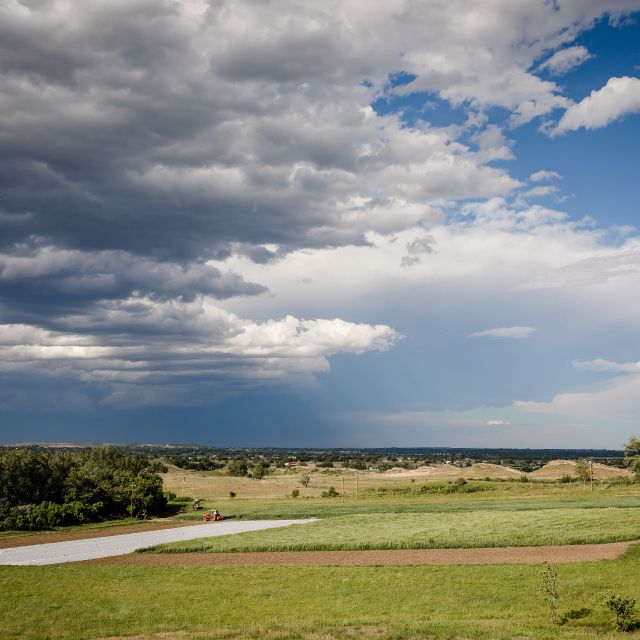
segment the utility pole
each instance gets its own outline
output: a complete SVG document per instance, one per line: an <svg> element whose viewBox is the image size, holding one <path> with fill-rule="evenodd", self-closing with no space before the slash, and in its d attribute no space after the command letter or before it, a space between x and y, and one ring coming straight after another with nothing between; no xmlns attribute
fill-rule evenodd
<svg viewBox="0 0 640 640"><path fill-rule="evenodd" d="M590 459L590 469L589 473L590 485L590 490L592 493L593 489L593 459Z"/></svg>
<svg viewBox="0 0 640 640"><path fill-rule="evenodd" d="M344 502L345 492L345 487L344 476L342 476L342 502Z"/></svg>
<svg viewBox="0 0 640 640"><path fill-rule="evenodd" d="M359 477L359 473L357 469L356 472L356 500L358 500L359 496L359 489L358 485Z"/></svg>

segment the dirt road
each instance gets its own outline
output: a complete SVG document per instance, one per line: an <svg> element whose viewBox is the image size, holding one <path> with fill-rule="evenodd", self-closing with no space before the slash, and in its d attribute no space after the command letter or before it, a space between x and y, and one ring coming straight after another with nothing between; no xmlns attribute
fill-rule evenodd
<svg viewBox="0 0 640 640"><path fill-rule="evenodd" d="M632 542L604 544L492 548L403 550L292 552L236 553L204 553L134 554L92 561L92 563L129 565L164 566L193 566L286 565L314 566L319 565L356 566L412 565L493 564L532 564L544 562L557 563L583 562L615 559L628 549Z"/></svg>
<svg viewBox="0 0 640 640"><path fill-rule="evenodd" d="M176 527L165 529L83 539L22 546L0 549L0 565L41 565L73 562L129 554L140 548L159 544L273 528L306 523L313 520L257 520L255 521L228 521L212 523L203 523L191 526Z"/></svg>

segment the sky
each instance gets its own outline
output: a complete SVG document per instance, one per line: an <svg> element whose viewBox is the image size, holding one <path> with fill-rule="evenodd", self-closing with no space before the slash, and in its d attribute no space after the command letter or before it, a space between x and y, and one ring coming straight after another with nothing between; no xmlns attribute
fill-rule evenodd
<svg viewBox="0 0 640 640"><path fill-rule="evenodd" d="M116 0L94 4L78 0L0 0L0 443L34 441L192 443L233 446L618 448L640 429L640 233L637 222L640 187L640 0L391 0L375 3L363 0Z"/></svg>

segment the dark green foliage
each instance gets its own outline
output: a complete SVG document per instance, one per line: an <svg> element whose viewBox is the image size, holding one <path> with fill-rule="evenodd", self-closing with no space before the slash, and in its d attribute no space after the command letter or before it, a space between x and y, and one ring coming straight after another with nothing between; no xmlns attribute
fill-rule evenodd
<svg viewBox="0 0 640 640"><path fill-rule="evenodd" d="M626 459L630 470L634 472L639 480L640 478L640 437L635 436L629 439L629 441L625 443L625 459Z"/></svg>
<svg viewBox="0 0 640 640"><path fill-rule="evenodd" d="M291 493L291 497L293 498L297 498L300 494L300 492L298 489L294 489Z"/></svg>
<svg viewBox="0 0 640 640"><path fill-rule="evenodd" d="M614 615L616 628L621 631L627 632L638 628L640 624L634 614L634 609L636 601L633 599L625 598L612 594L607 597L603 605L610 610Z"/></svg>
<svg viewBox="0 0 640 640"><path fill-rule="evenodd" d="M166 506L166 498L163 492L161 479L156 472L158 466L150 462L149 458L140 454L128 454L109 447L71 453L34 451L26 450L0 450L0 530L34 530L98 520L116 518L140 513L159 514Z"/></svg>
<svg viewBox="0 0 640 640"><path fill-rule="evenodd" d="M340 494L336 491L335 487L331 486L328 490L324 491L323 492L322 490L321 497L326 498L338 497Z"/></svg>
<svg viewBox="0 0 640 640"><path fill-rule="evenodd" d="M256 479L262 479L268 472L268 467L261 463L259 463L253 467L251 471L251 476Z"/></svg>
<svg viewBox="0 0 640 640"><path fill-rule="evenodd" d="M229 461L227 468L227 472L230 476L241 477L247 476L249 470L247 460L242 458L237 458Z"/></svg>
<svg viewBox="0 0 640 640"><path fill-rule="evenodd" d="M207 471L220 469L224 467L224 463L212 459L208 457L196 457L183 455L181 456L172 456L167 458L168 462L182 469L197 471Z"/></svg>
<svg viewBox="0 0 640 640"><path fill-rule="evenodd" d="M322 461L317 464L317 467L322 468L334 468L335 465L334 465L333 461Z"/></svg>

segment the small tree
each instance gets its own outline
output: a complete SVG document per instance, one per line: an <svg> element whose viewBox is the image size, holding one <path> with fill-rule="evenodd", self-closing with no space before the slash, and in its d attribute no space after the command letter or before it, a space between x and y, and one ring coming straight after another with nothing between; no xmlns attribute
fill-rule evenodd
<svg viewBox="0 0 640 640"><path fill-rule="evenodd" d="M577 461L575 471L577 479L585 483L589 482L591 479L591 474L589 462L583 459Z"/></svg>
<svg viewBox="0 0 640 640"><path fill-rule="evenodd" d="M300 479L300 483L303 487L308 488L309 485L311 480L311 476L310 474L306 474Z"/></svg>
<svg viewBox="0 0 640 640"><path fill-rule="evenodd" d="M634 471L637 477L640 479L640 437L636 436L632 436L624 445L624 453L630 470Z"/></svg>
<svg viewBox="0 0 640 640"><path fill-rule="evenodd" d="M227 473L231 476L240 477L245 477L248 473L248 465L247 460L239 458L235 458L230 460L227 466Z"/></svg>
<svg viewBox="0 0 640 640"><path fill-rule="evenodd" d="M268 473L268 468L261 462L254 466L251 472L252 477L256 479L261 479Z"/></svg>
<svg viewBox="0 0 640 640"><path fill-rule="evenodd" d="M544 561L542 573L543 590L545 594L545 598L549 607L550 617L551 623L557 625L560 621L558 615L558 602L559 598L558 579L558 572L556 567Z"/></svg>

